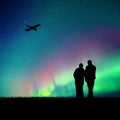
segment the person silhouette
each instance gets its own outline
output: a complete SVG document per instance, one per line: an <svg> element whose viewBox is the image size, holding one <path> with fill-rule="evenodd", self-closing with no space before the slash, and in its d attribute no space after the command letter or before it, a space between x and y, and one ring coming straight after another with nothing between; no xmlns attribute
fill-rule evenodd
<svg viewBox="0 0 120 120"><path fill-rule="evenodd" d="M91 98L93 97L93 90L96 77L96 66L92 64L92 60L88 60L87 62L88 64L85 69L85 80L87 84L88 90L88 97Z"/></svg>
<svg viewBox="0 0 120 120"><path fill-rule="evenodd" d="M80 63L78 68L76 68L73 74L75 81L76 95L77 99L79 96L79 98L83 98L84 96L83 91L84 77L84 72L83 65L84 64Z"/></svg>

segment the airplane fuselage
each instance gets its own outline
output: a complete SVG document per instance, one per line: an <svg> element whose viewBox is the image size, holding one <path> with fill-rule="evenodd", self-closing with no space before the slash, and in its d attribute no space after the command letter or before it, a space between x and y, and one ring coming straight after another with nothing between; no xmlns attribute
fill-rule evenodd
<svg viewBox="0 0 120 120"><path fill-rule="evenodd" d="M37 31L37 27L41 25L42 24L38 24L34 26L25 25L27 26L26 31L28 31L32 30Z"/></svg>

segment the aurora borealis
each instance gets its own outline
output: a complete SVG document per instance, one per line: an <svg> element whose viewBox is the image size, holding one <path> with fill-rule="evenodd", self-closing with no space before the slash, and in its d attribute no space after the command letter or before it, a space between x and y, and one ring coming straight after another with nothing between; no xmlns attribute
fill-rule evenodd
<svg viewBox="0 0 120 120"><path fill-rule="evenodd" d="M97 69L96 78L94 89L94 95L100 97L105 96L116 97L120 97L120 4L119 0L62 0L1 0L0 3L0 97L10 97L12 96L17 97L21 96L22 97L75 97L75 88L74 83L73 72L81 61L84 65L84 69L88 59L92 59L94 65L95 64ZM31 31L27 32L25 31L26 25L34 25L39 23L41 24L37 31ZM86 83L84 83L84 92L86 96L87 90Z"/></svg>

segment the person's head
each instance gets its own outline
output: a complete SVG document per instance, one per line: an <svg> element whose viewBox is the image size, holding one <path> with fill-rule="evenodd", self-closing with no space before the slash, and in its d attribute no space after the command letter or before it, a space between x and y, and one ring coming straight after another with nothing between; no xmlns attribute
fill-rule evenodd
<svg viewBox="0 0 120 120"><path fill-rule="evenodd" d="M81 62L79 65L79 68L83 68L83 64Z"/></svg>
<svg viewBox="0 0 120 120"><path fill-rule="evenodd" d="M87 61L88 65L92 65L92 60L89 60Z"/></svg>

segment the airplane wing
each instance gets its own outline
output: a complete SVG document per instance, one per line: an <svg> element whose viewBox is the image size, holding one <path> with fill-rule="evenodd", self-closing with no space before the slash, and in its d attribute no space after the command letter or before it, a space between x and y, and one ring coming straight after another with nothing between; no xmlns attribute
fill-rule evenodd
<svg viewBox="0 0 120 120"><path fill-rule="evenodd" d="M27 31L28 31L32 30L29 28L24 29Z"/></svg>
<svg viewBox="0 0 120 120"><path fill-rule="evenodd" d="M41 25L42 24L38 24L33 27L37 27Z"/></svg>

